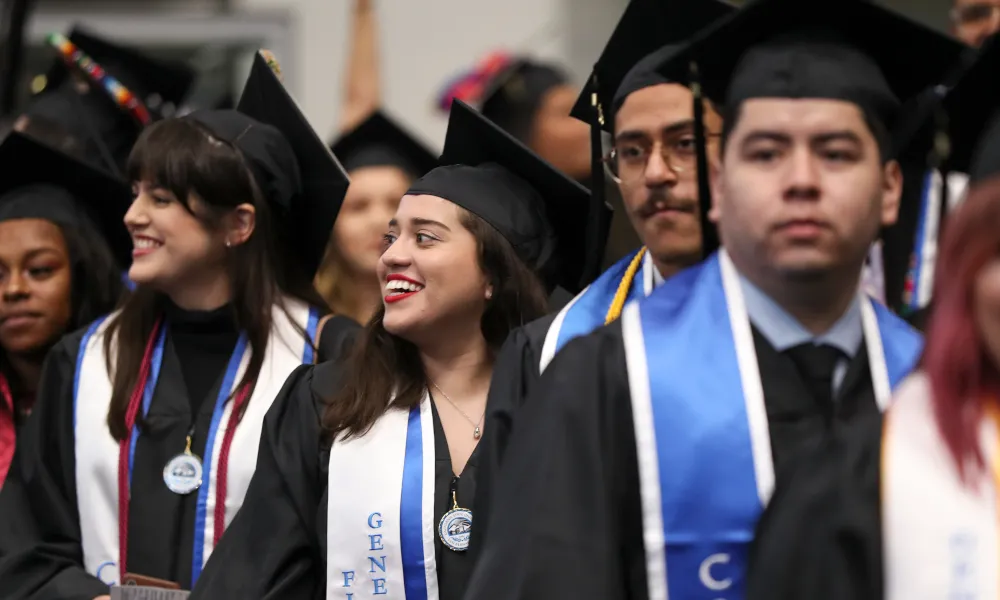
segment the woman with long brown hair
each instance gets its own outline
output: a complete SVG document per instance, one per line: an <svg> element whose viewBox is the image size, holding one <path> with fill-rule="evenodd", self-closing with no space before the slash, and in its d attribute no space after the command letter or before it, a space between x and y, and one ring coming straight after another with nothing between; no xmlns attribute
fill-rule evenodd
<svg viewBox="0 0 1000 600"><path fill-rule="evenodd" d="M585 205L587 192L468 107L457 102L452 109L442 164L411 185L389 225L378 270L384 305L366 327L345 364L301 369L292 374L266 420L257 472L243 508L191 598L316 598L384 596L388 598L461 599L472 564L466 552L474 511L476 448L483 435L482 421L495 353L510 330L546 311L546 294L538 276L552 286L559 261L580 260L565 251L573 234L557 221L561 211Z"/></svg>
<svg viewBox="0 0 1000 600"><path fill-rule="evenodd" d="M810 599L815 600L908 600L954 598L996 598L1000 592L1000 537L997 530L1000 486L1000 290L1000 114L985 131L969 170L970 188L965 200L947 218L935 269L933 295L923 356L917 371L902 383L888 412L838 433L818 450L805 456L778 481L776 492L760 524L752 554L747 598L754 600ZM984 111L997 106L997 96L982 92L984 87L994 90L997 55L970 99L973 114L960 117L969 129L966 137L983 129ZM958 147L965 156L971 143Z"/></svg>
<svg viewBox="0 0 1000 600"><path fill-rule="evenodd" d="M289 372L315 358L321 312L311 282L347 180L262 57L258 55L238 110L199 112L154 124L143 132L128 161L135 197L124 219L133 244L130 278L138 287L120 310L67 337L53 349L45 365L37 407L0 500L0 598L105 598L110 585L144 577L169 581L189 589L241 504L253 471L263 417ZM349 326L329 319L322 338L336 337Z"/></svg>

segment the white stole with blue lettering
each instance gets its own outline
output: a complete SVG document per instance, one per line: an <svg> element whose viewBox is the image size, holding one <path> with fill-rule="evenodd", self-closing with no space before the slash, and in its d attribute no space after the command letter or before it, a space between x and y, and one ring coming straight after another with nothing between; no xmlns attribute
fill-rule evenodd
<svg viewBox="0 0 1000 600"><path fill-rule="evenodd" d="M327 565L327 599L358 600L365 598L383 598L387 600L438 600L438 592L434 539L435 442L431 400L426 393L421 404L409 410L388 409L364 436L334 442L330 452L328 484Z"/></svg>
<svg viewBox="0 0 1000 600"><path fill-rule="evenodd" d="M905 381L887 415L882 444L882 519L886 600L956 599L969 600L996 600L1000 594L1000 553L998 549L997 491L992 476L997 454L997 426L991 418L984 418L980 430L980 444L987 467L971 485L962 482L952 456L937 427L928 379L919 372Z"/></svg>
<svg viewBox="0 0 1000 600"><path fill-rule="evenodd" d="M75 469L83 560L86 571L110 585L119 583L118 474L119 443L111 436L107 423L112 385L106 366L103 338L111 317L93 324L81 342L77 363L74 386ZM244 414L232 440L229 457L225 519L227 525L231 522L242 503L255 469L260 436L264 417L291 371L305 362L312 362L312 342L306 340L290 319L314 338L317 320L316 311L296 300L284 299L288 314L276 305L272 312L273 325L260 372ZM217 435L209 457L202 457L207 488L199 491L196 519L193 577L198 573L214 549L214 528L216 478L222 435ZM245 352L234 382L238 384L249 361L250 353ZM228 422L233 402L226 402L220 429ZM175 452L180 453L185 449L179 446Z"/></svg>
<svg viewBox="0 0 1000 600"><path fill-rule="evenodd" d="M742 598L748 549L759 514L773 492L774 476L768 421L752 332L737 271L723 249L698 266L674 276L647 299L627 305L621 320L633 412L641 495L649 600L709 600ZM882 410L888 405L891 388L913 368L922 346L919 334L884 308L863 297L861 303L862 321L876 400Z"/></svg>

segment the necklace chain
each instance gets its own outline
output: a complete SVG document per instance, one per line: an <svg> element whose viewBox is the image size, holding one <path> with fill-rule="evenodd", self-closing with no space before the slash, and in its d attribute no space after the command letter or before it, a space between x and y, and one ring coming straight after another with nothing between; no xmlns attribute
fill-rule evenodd
<svg viewBox="0 0 1000 600"><path fill-rule="evenodd" d="M449 404L465 418L474 428L473 437L478 440L481 436L481 427L483 419L485 415L485 409L477 422L472 420L462 409L458 407L446 393L434 382L430 381L431 385L439 392Z"/></svg>

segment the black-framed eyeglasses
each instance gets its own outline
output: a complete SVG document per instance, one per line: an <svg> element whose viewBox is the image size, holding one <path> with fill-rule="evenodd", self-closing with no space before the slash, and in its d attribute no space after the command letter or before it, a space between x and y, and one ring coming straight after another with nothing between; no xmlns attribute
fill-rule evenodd
<svg viewBox="0 0 1000 600"><path fill-rule="evenodd" d="M650 158L658 148L662 158L667 167L676 174L692 171L697 166L697 150L693 132L686 132L668 136L657 143L647 139L632 139L616 141L612 147L602 158L605 170L616 183L635 181L643 176ZM710 140L720 137L720 133L706 131L706 138Z"/></svg>

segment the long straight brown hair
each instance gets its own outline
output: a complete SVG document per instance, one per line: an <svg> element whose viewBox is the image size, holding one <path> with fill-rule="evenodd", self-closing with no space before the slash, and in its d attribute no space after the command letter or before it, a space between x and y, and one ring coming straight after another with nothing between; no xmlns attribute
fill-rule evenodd
<svg viewBox="0 0 1000 600"><path fill-rule="evenodd" d="M229 250L227 270L233 292L231 303L235 325L246 334L251 354L247 369L237 389L256 380L261 368L272 326L272 308L277 305L288 314L282 298L287 295L318 307L324 306L308 278L287 250L287 237L291 231L286 216L275 212L261 194L241 153L231 145L218 139L203 125L192 119L178 118L158 122L143 132L130 155L127 171L131 181L145 181L168 190L193 214L189 198L196 197L207 210L196 216L210 229L219 227L223 216L240 204L250 202L255 208L255 230L247 242ZM113 387L108 423L112 435L119 441L127 436L125 417L130 397L137 382L146 344L167 300L164 294L140 285L109 324L104 341L107 364ZM308 338L304 330L296 324L301 334Z"/></svg>
<svg viewBox="0 0 1000 600"><path fill-rule="evenodd" d="M359 335L345 363L345 378L343 387L333 394L325 409L322 421L328 443L342 433L348 437L364 435L392 404L392 409L408 410L422 401L427 382L416 345L387 332L383 324L384 306L381 306ZM476 238L479 268L490 278L493 292L481 319L481 330L491 352L496 353L512 329L543 316L547 310L547 295L537 276L521 261L508 241L480 217L460 208L462 225Z"/></svg>

